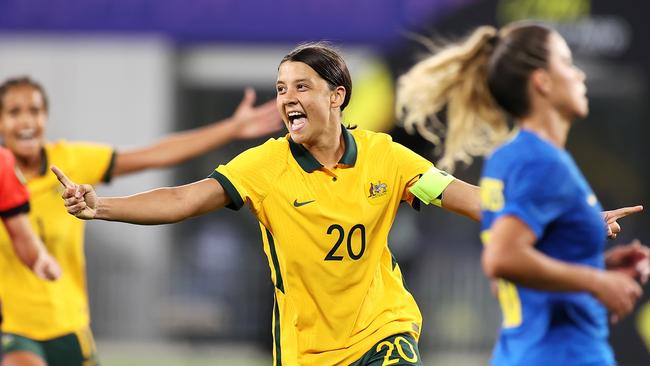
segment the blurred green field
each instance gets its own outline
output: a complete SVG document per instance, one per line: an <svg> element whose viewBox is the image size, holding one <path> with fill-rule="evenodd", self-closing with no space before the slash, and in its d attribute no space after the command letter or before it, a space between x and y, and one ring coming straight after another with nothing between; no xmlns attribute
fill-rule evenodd
<svg viewBox="0 0 650 366"><path fill-rule="evenodd" d="M238 344L197 345L186 343L144 343L104 341L99 341L98 346L101 366L218 366L222 365L235 366L268 366L272 365L271 355L257 348ZM428 364L442 366L469 366L484 365L488 363L489 355L481 352L465 354L443 352L424 355L423 360Z"/></svg>
<svg viewBox="0 0 650 366"><path fill-rule="evenodd" d="M218 365L241 366L267 366L272 364L271 355L252 347L237 345L227 345L221 344L213 346L176 343L138 343L117 341L98 341L98 354L102 366L213 366Z"/></svg>

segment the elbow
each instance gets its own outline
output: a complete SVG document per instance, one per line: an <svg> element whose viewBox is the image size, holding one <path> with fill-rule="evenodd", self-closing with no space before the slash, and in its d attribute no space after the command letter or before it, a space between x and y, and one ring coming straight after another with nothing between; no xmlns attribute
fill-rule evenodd
<svg viewBox="0 0 650 366"><path fill-rule="evenodd" d="M487 277L492 278L507 278L509 274L509 267L507 261L503 258L505 257L501 255L496 251L485 248L482 255L481 262L483 271Z"/></svg>
<svg viewBox="0 0 650 366"><path fill-rule="evenodd" d="M480 205L476 205L474 208L474 209L470 215L470 218L477 222L480 222L482 218L482 212L481 207Z"/></svg>

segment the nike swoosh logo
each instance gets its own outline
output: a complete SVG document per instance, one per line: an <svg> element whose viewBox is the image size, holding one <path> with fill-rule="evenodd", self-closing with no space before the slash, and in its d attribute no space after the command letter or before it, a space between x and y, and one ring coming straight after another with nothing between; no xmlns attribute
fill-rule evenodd
<svg viewBox="0 0 650 366"><path fill-rule="evenodd" d="M315 200L306 201L302 202L298 202L297 200L298 199L294 200L293 205L295 207L300 207L310 203L315 202Z"/></svg>

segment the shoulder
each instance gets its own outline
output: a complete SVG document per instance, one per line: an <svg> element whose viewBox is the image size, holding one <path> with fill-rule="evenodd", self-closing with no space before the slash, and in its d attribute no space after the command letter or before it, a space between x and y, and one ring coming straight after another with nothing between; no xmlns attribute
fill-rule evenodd
<svg viewBox="0 0 650 366"><path fill-rule="evenodd" d="M63 165L67 165L75 156L75 152L77 143L64 140L58 140L54 142L47 142L44 144L44 148L49 164L54 164L59 166Z"/></svg>
<svg viewBox="0 0 650 366"><path fill-rule="evenodd" d="M486 160L486 168L498 168L511 170L522 169L528 167L539 171L544 167L562 166L563 162L561 156L561 151L549 143L528 132L520 132L511 139L500 146L489 155Z"/></svg>
<svg viewBox="0 0 650 366"><path fill-rule="evenodd" d="M225 167L232 172L238 172L238 174L261 176L265 176L271 179L279 174L286 169L288 158L290 151L288 140L284 137L280 138L271 138L264 143L260 145L247 149L225 164Z"/></svg>
<svg viewBox="0 0 650 366"><path fill-rule="evenodd" d="M394 141L390 135L385 133L371 131L357 128L348 131L353 137L357 146L357 151L362 154L369 153L367 154L375 157L394 154L396 149L400 150L405 150L407 148Z"/></svg>
<svg viewBox="0 0 650 366"><path fill-rule="evenodd" d="M112 154L114 149L111 145L101 143L82 141L76 141L58 140L54 142L48 142L45 144L45 148L48 158L54 159L59 157L67 159L77 157L82 158L87 156L82 154L104 153L108 153Z"/></svg>
<svg viewBox="0 0 650 366"><path fill-rule="evenodd" d="M355 139L356 143L371 144L388 144L393 142L392 137L385 133L380 132L376 132L358 128L348 129L348 131Z"/></svg>

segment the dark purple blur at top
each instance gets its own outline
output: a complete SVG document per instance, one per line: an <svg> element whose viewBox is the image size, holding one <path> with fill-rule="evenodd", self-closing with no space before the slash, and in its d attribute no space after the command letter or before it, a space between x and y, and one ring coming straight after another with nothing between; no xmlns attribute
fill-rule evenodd
<svg viewBox="0 0 650 366"><path fill-rule="evenodd" d="M14 32L57 32L73 34L86 32L129 34L138 33L160 35L176 42L187 43L214 41L227 42L295 42L311 39L326 39L337 42L362 43L387 46L400 38L404 30L416 28L423 23L444 15L458 7L477 0L53 0L49 1L33 0L1 0L0 5L0 34Z"/></svg>

